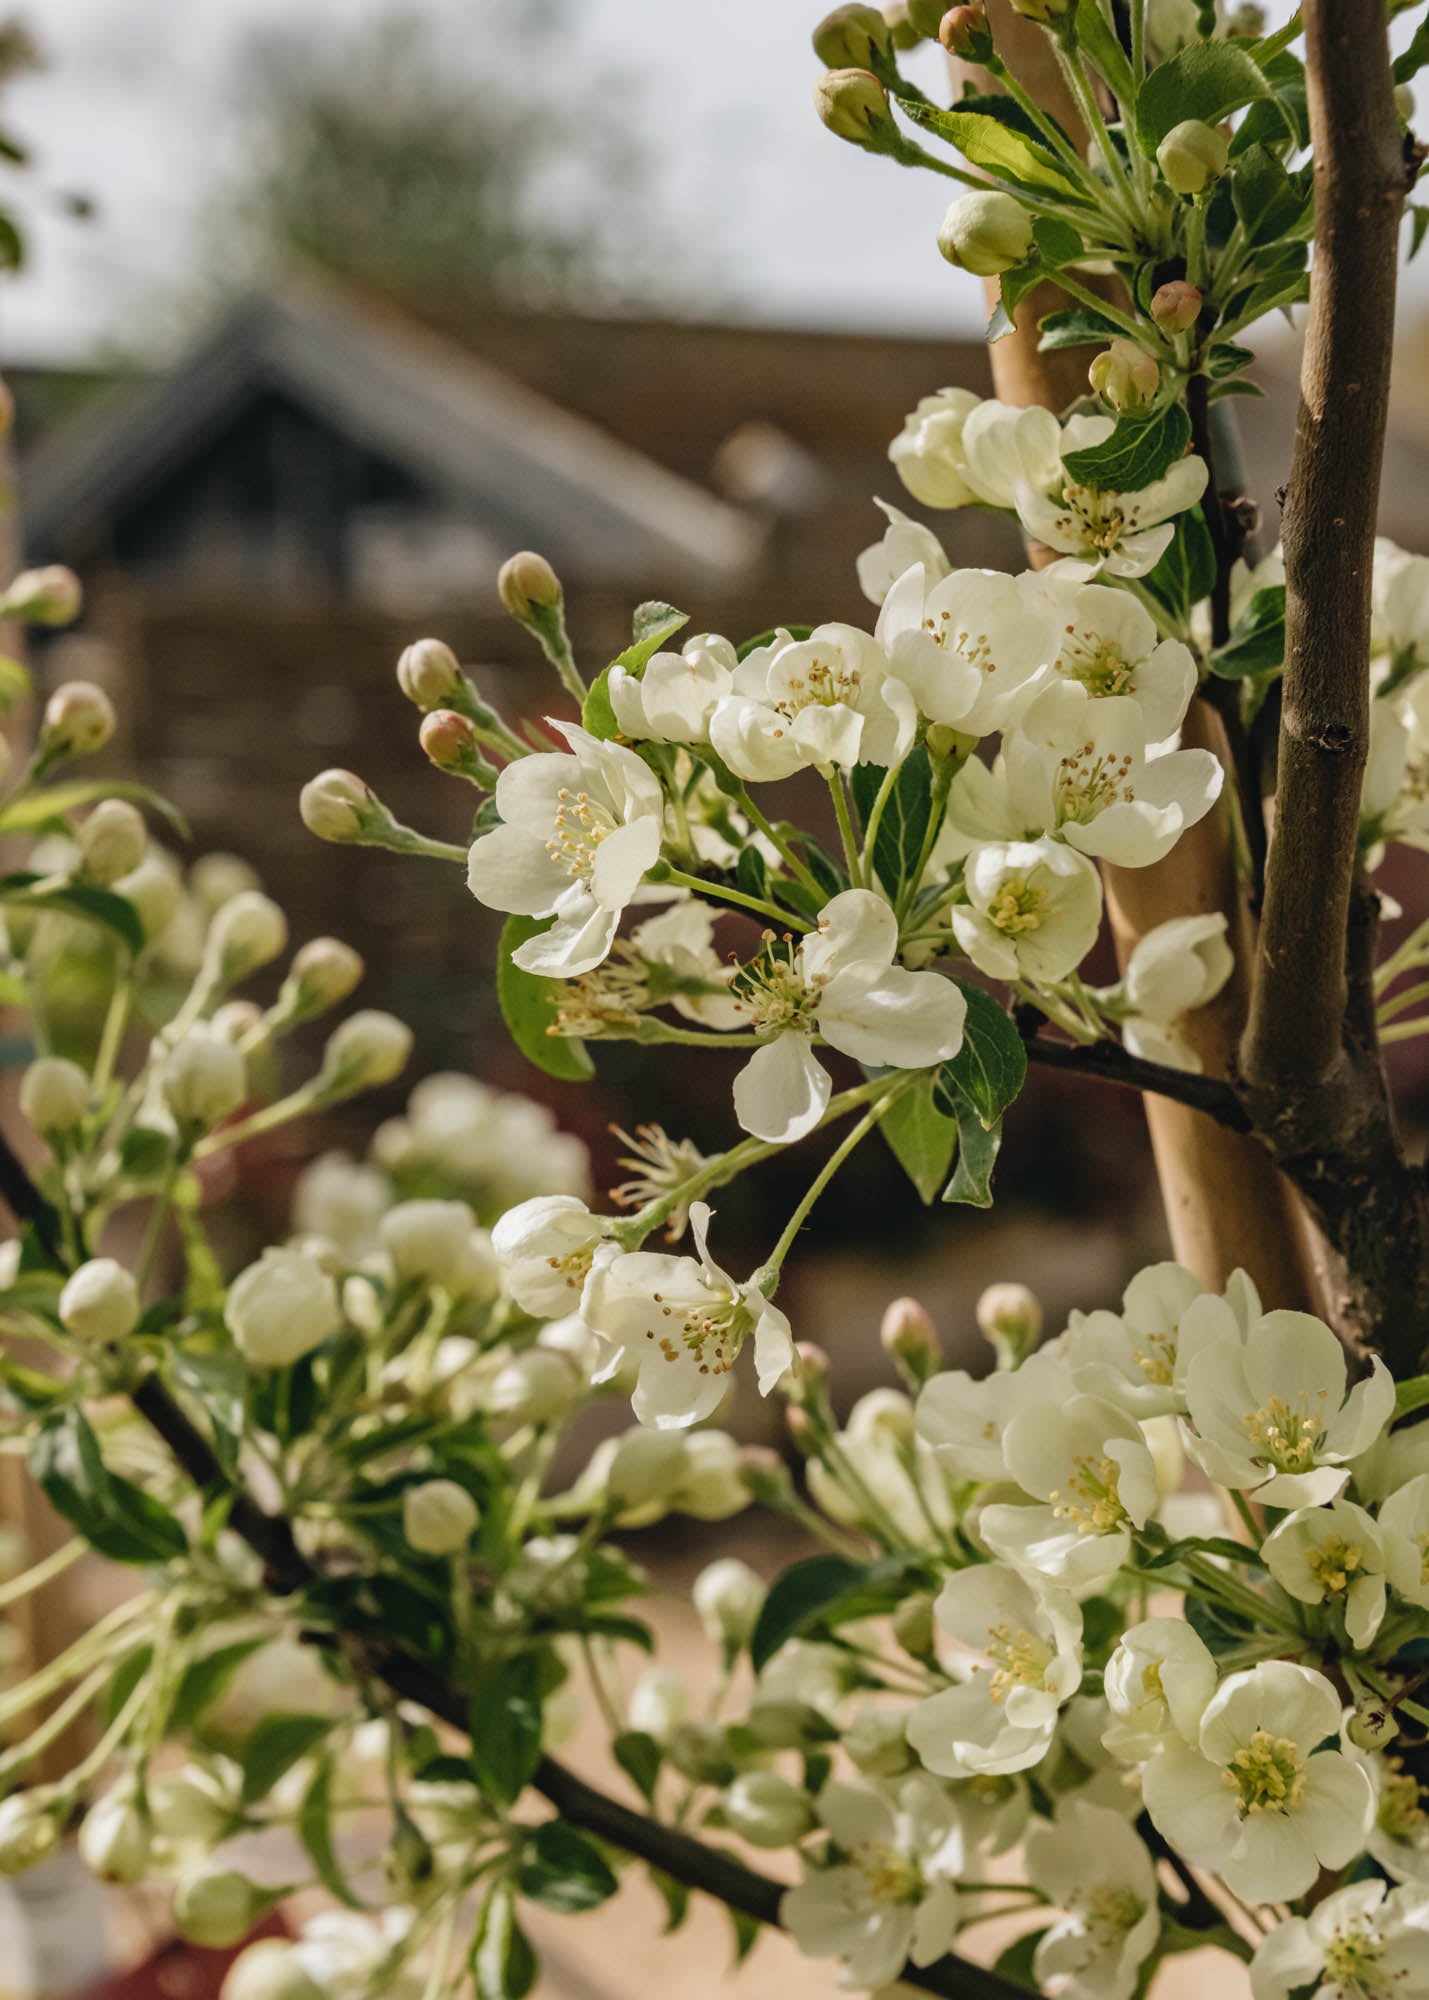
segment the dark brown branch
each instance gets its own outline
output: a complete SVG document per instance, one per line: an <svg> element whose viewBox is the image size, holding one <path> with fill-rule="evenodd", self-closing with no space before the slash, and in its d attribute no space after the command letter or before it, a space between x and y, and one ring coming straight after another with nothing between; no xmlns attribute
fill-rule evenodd
<svg viewBox="0 0 1429 2000"><path fill-rule="evenodd" d="M1371 566L1390 379L1400 212L1408 183L1393 96L1385 16L1380 0L1306 0L1303 10L1315 183L1315 252L1294 456L1284 515L1287 609L1276 834L1268 864L1264 913L1242 1067L1251 1089L1308 1096L1344 1067L1345 947L1368 728Z"/></svg>
<svg viewBox="0 0 1429 2000"><path fill-rule="evenodd" d="M694 1889L702 1891L758 1922L779 1926L783 1885L691 1835L630 1808L604 1794L551 1757L544 1756L532 1783L565 1820ZM231 1495L228 1524L264 1561L269 1590L292 1596L318 1579L298 1548L287 1520L268 1513L229 1480L209 1443L156 1376L149 1373L132 1390L132 1401L201 1492ZM358 1632L365 1666L394 1693L416 1703L460 1732L469 1729L471 1698L379 1633ZM1016 2000L1023 1989L970 1962L950 1954L927 1968L905 1967L902 1983L951 2000Z"/></svg>
<svg viewBox="0 0 1429 2000"><path fill-rule="evenodd" d="M56 1258L61 1252L62 1235L59 1217L54 1207L42 1194L4 1135L0 1132L0 1196L19 1224L32 1226L38 1241L49 1255Z"/></svg>
<svg viewBox="0 0 1429 2000"><path fill-rule="evenodd" d="M1052 1040L1028 1031L1020 1019L1028 1059L1046 1067L1110 1082L1141 1092L1150 1092L1173 1099L1202 1112L1230 1130L1245 1133L1252 1131L1251 1121L1231 1087L1220 1079L1139 1058L1112 1041L1080 1044Z"/></svg>

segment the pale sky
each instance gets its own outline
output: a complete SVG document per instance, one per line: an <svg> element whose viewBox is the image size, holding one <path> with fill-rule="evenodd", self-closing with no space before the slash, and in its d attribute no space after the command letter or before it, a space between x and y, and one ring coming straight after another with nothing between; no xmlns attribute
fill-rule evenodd
<svg viewBox="0 0 1429 2000"><path fill-rule="evenodd" d="M691 275L687 311L717 316L928 331L972 328L982 322L981 285L939 259L933 237L950 192L947 182L869 157L827 135L810 109L816 65L807 40L821 0L583 0L580 31L560 44L561 82L616 66L634 80L640 132ZM27 219L33 267L0 295L0 359L72 361L118 348L153 349L164 306L200 260L198 220L206 197L241 157L245 134L232 89L238 53L255 28L311 21L314 34L339 35L384 8L385 0L42 0L18 0L50 50L49 70L12 87L6 120L32 149L40 174L13 176L18 206ZM79 224L34 197L38 181L92 196L98 219ZM460 31L471 10L460 0L409 0L422 12ZM925 47L912 74L938 88L938 51ZM1421 305L1429 273L1429 250L1410 274L1410 296Z"/></svg>

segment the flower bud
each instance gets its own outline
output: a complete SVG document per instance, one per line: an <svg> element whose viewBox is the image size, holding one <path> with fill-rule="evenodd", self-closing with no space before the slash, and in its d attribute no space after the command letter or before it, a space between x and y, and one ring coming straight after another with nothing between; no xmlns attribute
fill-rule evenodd
<svg viewBox="0 0 1429 2000"><path fill-rule="evenodd" d="M242 891L223 903L214 916L206 940L206 951L225 983L241 980L276 958L285 948L288 935L287 919L278 904L260 891L250 889Z"/></svg>
<svg viewBox="0 0 1429 2000"><path fill-rule="evenodd" d="M813 30L812 44L815 55L828 69L867 68L875 54L884 56L890 51L892 36L888 23L876 8L866 4L846 4L835 7Z"/></svg>
<svg viewBox="0 0 1429 2000"><path fill-rule="evenodd" d="M41 1057L29 1065L21 1081L19 1099L21 1113L34 1130L47 1138L71 1132L81 1124L89 1109L91 1089L89 1076L79 1065L65 1058Z"/></svg>
<svg viewBox="0 0 1429 2000"><path fill-rule="evenodd" d="M744 1446L740 1453L739 1474L751 1499L776 1511L786 1507L794 1496L793 1480L788 1468L779 1454L771 1446Z"/></svg>
<svg viewBox="0 0 1429 2000"><path fill-rule="evenodd" d="M917 1593L901 1598L890 1619L893 1635L899 1645L912 1657L919 1660L929 1660L935 1657L935 1625L932 1597L925 1593Z"/></svg>
<svg viewBox="0 0 1429 2000"><path fill-rule="evenodd" d="M687 1720L678 1724L670 1733L665 1753L677 1772L694 1782L717 1785L727 1785L736 1774L725 1730L717 1724L695 1720Z"/></svg>
<svg viewBox="0 0 1429 2000"><path fill-rule="evenodd" d="M221 1988L220 2000L323 2000L322 1992L306 1972L293 1944L277 1939L265 1939L249 1947L231 1966Z"/></svg>
<svg viewBox="0 0 1429 2000"><path fill-rule="evenodd" d="M1412 90L1405 84L1400 84L1394 90L1393 97L1396 110L1401 121L1407 125L1413 117L1415 108L1415 99Z"/></svg>
<svg viewBox="0 0 1429 2000"><path fill-rule="evenodd" d="M843 1734L843 1745L852 1762L867 1776L878 1778L894 1777L907 1770L913 1761L906 1737L903 1717L896 1712L869 1704L859 1709L846 1725Z"/></svg>
<svg viewBox="0 0 1429 2000"><path fill-rule="evenodd" d="M818 1444L817 1426L807 1410L798 1404L790 1403L785 1408L785 1425L790 1441L801 1456L807 1459L816 1451Z"/></svg>
<svg viewBox="0 0 1429 2000"><path fill-rule="evenodd" d="M199 1765L191 1764L153 1779L148 1787L148 1802L155 1835L174 1850L189 1853L211 1850L230 1832L235 1818L235 1803L221 1777Z"/></svg>
<svg viewBox="0 0 1429 2000"><path fill-rule="evenodd" d="M1013 11L1044 26L1052 26L1062 20L1073 11L1075 0L1011 0Z"/></svg>
<svg viewBox="0 0 1429 2000"><path fill-rule="evenodd" d="M882 11L883 17L889 29L893 49L905 51L917 45L922 38L909 17L908 0L884 0Z"/></svg>
<svg viewBox="0 0 1429 2000"><path fill-rule="evenodd" d="M337 1331L342 1319L334 1280L316 1258L298 1249L271 1247L239 1274L229 1289L223 1318L240 1352L251 1365L262 1368L287 1367L306 1355Z"/></svg>
<svg viewBox="0 0 1429 2000"><path fill-rule="evenodd" d="M50 696L44 708L39 735L40 750L52 758L90 755L102 748L114 734L117 718L111 700L102 688L90 682L74 681L63 684Z"/></svg>
<svg viewBox="0 0 1429 2000"><path fill-rule="evenodd" d="M89 879L103 886L109 886L138 867L143 860L148 846L148 834L142 814L126 800L114 798L101 801L80 825L77 837L84 870Z"/></svg>
<svg viewBox="0 0 1429 2000"><path fill-rule="evenodd" d="M151 850L135 869L109 885L135 907L148 942L152 943L166 931L178 913L182 899L182 889L170 859Z"/></svg>
<svg viewBox="0 0 1429 2000"><path fill-rule="evenodd" d="M923 39L937 40L945 9L944 0L907 0L907 15L910 24Z"/></svg>
<svg viewBox="0 0 1429 2000"><path fill-rule="evenodd" d="M1188 119L1174 126L1157 148L1156 157L1168 186L1176 193L1185 196L1195 196L1224 173L1228 161L1229 139L1225 134L1200 120Z"/></svg>
<svg viewBox="0 0 1429 2000"><path fill-rule="evenodd" d="M162 1086L165 1103L184 1133L207 1132L237 1111L247 1091L246 1068L242 1054L226 1039L208 1026L191 1029L166 1056L162 1072Z"/></svg>
<svg viewBox="0 0 1429 2000"><path fill-rule="evenodd" d="M1385 1749L1399 1735L1399 1726L1392 1709L1382 1705L1369 1705L1361 1704L1351 1715L1346 1725L1346 1736L1353 1746L1363 1751L1371 1752Z"/></svg>
<svg viewBox="0 0 1429 2000"><path fill-rule="evenodd" d="M749 1771L737 1778L724 1794L722 1811L731 1829L750 1844L767 1849L794 1844L815 1824L812 1803L804 1789L771 1771Z"/></svg>
<svg viewBox="0 0 1429 2000"><path fill-rule="evenodd" d="M1036 1348L1043 1330L1043 1311L1036 1295L1025 1285L1018 1283L999 1283L985 1288L975 1306L975 1317L979 1330L996 1351L999 1369L1014 1369Z"/></svg>
<svg viewBox="0 0 1429 2000"><path fill-rule="evenodd" d="M18 619L28 623L51 627L67 625L78 616L82 602L82 589L78 578L71 569L60 565L52 565L23 572L16 576L0 598L0 616Z"/></svg>
<svg viewBox="0 0 1429 2000"><path fill-rule="evenodd" d="M677 1727L687 1719L689 1706L689 1690L681 1676L670 1669L655 1667L642 1674L631 1693L628 1708L629 1727L644 1732L663 1744Z"/></svg>
<svg viewBox="0 0 1429 2000"><path fill-rule="evenodd" d="M0 1802L0 1875L19 1876L49 1857L58 1848L66 1815L51 1788L37 1788L11 1795Z"/></svg>
<svg viewBox="0 0 1429 2000"><path fill-rule="evenodd" d="M310 779L300 792L300 814L306 829L320 839L337 843L360 840L380 807L370 788L355 773L339 768L331 768Z"/></svg>
<svg viewBox="0 0 1429 2000"><path fill-rule="evenodd" d="M279 1010L290 1020L303 1021L318 1017L346 999L362 979L365 969L361 954L340 939L321 937L309 941L294 955L278 1003Z"/></svg>
<svg viewBox="0 0 1429 2000"><path fill-rule="evenodd" d="M822 121L835 136L875 150L882 150L886 139L892 132L892 117L885 88L871 72L857 67L829 69L816 82L814 93L815 110Z"/></svg>
<svg viewBox="0 0 1429 2000"><path fill-rule="evenodd" d="M493 784L497 773L481 752L480 740L474 725L467 717L452 709L438 708L426 715L419 731L420 747L436 769L448 774L468 777L485 784Z"/></svg>
<svg viewBox="0 0 1429 2000"><path fill-rule="evenodd" d="M1154 324L1164 333L1172 335L1192 330L1199 319L1203 304L1203 295L1198 288L1184 280L1171 280L1159 286L1150 299L1149 312Z"/></svg>
<svg viewBox="0 0 1429 2000"><path fill-rule="evenodd" d="M812 1341L802 1340L794 1344L796 1360L780 1383L782 1392L801 1403L815 1402L826 1392L830 1371L830 1365L826 1350Z"/></svg>
<svg viewBox="0 0 1429 2000"><path fill-rule="evenodd" d="M132 1787L126 1784L99 1799L87 1814L80 1829L78 1847L85 1865L99 1881L129 1886L144 1879L151 1867L152 1830L147 1812L139 1806Z"/></svg>
<svg viewBox="0 0 1429 2000"><path fill-rule="evenodd" d="M463 678L458 660L450 648L438 639L426 638L409 645L400 655L396 672L400 689L418 709L426 712L443 707L463 686Z"/></svg>
<svg viewBox="0 0 1429 2000"><path fill-rule="evenodd" d="M992 189L986 192L969 192L953 202L946 213L938 235L938 247L945 260L978 275L995 275L1024 263L1033 245L1033 217L1014 196Z"/></svg>
<svg viewBox="0 0 1429 2000"><path fill-rule="evenodd" d="M214 1012L208 1024L214 1034L241 1051L245 1039L260 1027L264 1019L263 1010L253 1001L246 999L235 999L225 1003Z"/></svg>
<svg viewBox="0 0 1429 2000"><path fill-rule="evenodd" d="M503 607L518 623L529 624L537 614L558 609L563 601L562 587L550 563L536 552L521 551L508 558L498 573L498 593Z"/></svg>
<svg viewBox="0 0 1429 2000"><path fill-rule="evenodd" d="M261 880L253 866L236 854L216 849L202 855L194 862L189 874L189 886L207 916L211 916L240 894L261 891Z"/></svg>
<svg viewBox="0 0 1429 2000"><path fill-rule="evenodd" d="M459 1290L466 1270L470 1238L475 1219L469 1205L459 1200L421 1199L401 1203L386 1212L379 1225L379 1234L399 1281L438 1285L449 1290Z"/></svg>
<svg viewBox="0 0 1429 2000"><path fill-rule="evenodd" d="M834 1725L812 1704L789 1699L761 1698L752 1703L745 1725L750 1735L762 1748L776 1750L787 1749L806 1750L814 1745L831 1740L838 1732Z"/></svg>
<svg viewBox="0 0 1429 2000"><path fill-rule="evenodd" d="M709 1564L696 1578L692 1593L694 1607L711 1641L722 1645L731 1659L749 1644L767 1595L764 1582L744 1561L731 1556Z"/></svg>
<svg viewBox="0 0 1429 2000"><path fill-rule="evenodd" d="M124 1339L139 1321L141 1308L138 1290L133 1276L113 1258L97 1258L84 1263L69 1279L60 1294L58 1312L63 1327L76 1338L106 1344Z"/></svg>
<svg viewBox="0 0 1429 2000"><path fill-rule="evenodd" d="M685 1440L679 1432L639 1428L628 1430L619 1440L609 1468L607 1488L610 1499L623 1509L642 1507L658 1501L667 1501L676 1488L685 1468Z"/></svg>
<svg viewBox="0 0 1429 2000"><path fill-rule="evenodd" d="M271 1896L235 1870L205 1869L182 1878L174 1894L172 1912L175 1929L190 1943L209 1949L227 1950L243 1942L272 1902Z"/></svg>
<svg viewBox="0 0 1429 2000"><path fill-rule="evenodd" d="M499 1369L482 1394L481 1407L490 1415L518 1425L543 1425L565 1414L580 1394L582 1381L574 1365L566 1356L541 1347L532 1347L514 1356Z"/></svg>
<svg viewBox="0 0 1429 2000"><path fill-rule="evenodd" d="M324 1096L343 1095L380 1086L394 1079L407 1064L412 1048L412 1032L394 1016L377 1010L363 1010L349 1017L327 1038L319 1080Z"/></svg>
<svg viewBox="0 0 1429 2000"><path fill-rule="evenodd" d="M894 1300L885 1310L880 1325L880 1341L884 1351L892 1359L906 1368L920 1383L941 1365L942 1357L934 1324L926 1308L915 1298L905 1296Z"/></svg>
<svg viewBox="0 0 1429 2000"><path fill-rule="evenodd" d="M728 1518L748 1505L747 1491L741 1471L739 1446L729 1434L711 1429L683 1433L683 1463L679 1482L670 1498L671 1509L702 1520L715 1521Z"/></svg>
<svg viewBox="0 0 1429 2000"><path fill-rule="evenodd" d="M985 8L980 5L959 5L948 10L940 21L937 38L950 53L968 62L985 64L994 52L994 44Z"/></svg>
<svg viewBox="0 0 1429 2000"><path fill-rule="evenodd" d="M452 1556L466 1548L479 1522L478 1506L465 1488L449 1479L436 1479L407 1490L403 1498L403 1529L407 1542L418 1553L434 1557Z"/></svg>
<svg viewBox="0 0 1429 2000"><path fill-rule="evenodd" d="M1160 369L1155 360L1132 341L1116 339L1105 351L1094 358L1088 371L1091 388L1118 412L1145 409L1154 399L1160 384Z"/></svg>

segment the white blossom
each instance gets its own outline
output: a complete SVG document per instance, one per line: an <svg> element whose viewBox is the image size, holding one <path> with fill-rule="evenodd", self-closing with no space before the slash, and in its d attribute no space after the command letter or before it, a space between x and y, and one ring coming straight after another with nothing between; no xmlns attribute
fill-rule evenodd
<svg viewBox="0 0 1429 2000"><path fill-rule="evenodd" d="M770 1037L742 1069L734 1085L735 1113L743 1129L774 1143L792 1143L817 1127L831 1096L831 1081L813 1054L814 1035L862 1064L921 1070L952 1057L961 1047L966 1004L959 988L939 974L897 966L898 923L888 903L871 891L851 888L826 903L817 928L793 949L771 943L763 960L744 968L737 982L738 995L755 1030Z"/></svg>
<svg viewBox="0 0 1429 2000"><path fill-rule="evenodd" d="M1054 1821L1037 1823L1026 1842L1028 1881L1067 1914L1038 1940L1033 1970L1042 1989L1070 2000L1130 2000L1142 1966L1159 1938L1158 1882L1152 1856L1121 1814L1074 1797L1058 1806Z"/></svg>
<svg viewBox="0 0 1429 2000"><path fill-rule="evenodd" d="M558 724L572 751L540 753L512 761L502 771L493 794L502 824L474 840L468 861L468 887L486 907L536 917L555 916L553 928L519 947L512 957L527 972L571 978L598 965L609 953L620 914L659 855L665 803L658 779L639 757L619 744L600 741L574 724Z"/></svg>
<svg viewBox="0 0 1429 2000"><path fill-rule="evenodd" d="M523 1310L541 1318L557 1317L578 1307L598 1247L610 1235L611 1219L594 1215L578 1196L562 1194L533 1197L502 1214L491 1231L492 1247L511 1295Z"/></svg>
<svg viewBox="0 0 1429 2000"><path fill-rule="evenodd" d="M1143 935L1133 949L1123 982L1126 1001L1134 1013L1123 1024L1123 1043L1132 1054L1185 1069L1200 1070L1199 1059L1185 1041L1180 1028L1185 1015L1207 1004L1222 989L1234 969L1234 958L1226 938L1227 920L1222 912L1166 920Z"/></svg>
<svg viewBox="0 0 1429 2000"><path fill-rule="evenodd" d="M910 689L920 711L933 721L977 737L1004 727L1024 710L1042 679L1056 644L1050 601L1037 579L989 570L959 570L940 576L918 562L903 573L887 592L876 626L876 636L900 682Z"/></svg>
<svg viewBox="0 0 1429 2000"><path fill-rule="evenodd" d="M1102 1742L1115 1755L1133 1762L1145 1759L1169 1743L1196 1746L1203 1714L1217 1685L1216 1662L1204 1642L1184 1619L1152 1618L1126 1628L1104 1671L1104 1693L1112 1717L1103 1733Z"/></svg>
<svg viewBox="0 0 1429 2000"><path fill-rule="evenodd" d="M935 1606L938 1624L974 1656L969 1678L916 1704L908 1719L908 1740L926 1767L951 1778L1008 1773L1030 1768L1041 1760L1052 1740L1060 1707L1078 1690L1081 1678L1081 1610L1069 1593L1028 1579L1006 1564L992 1563L957 1571L946 1579Z"/></svg>
<svg viewBox="0 0 1429 2000"><path fill-rule="evenodd" d="M1330 1603L1343 1609L1348 1638L1353 1646L1363 1649L1373 1638L1383 1620L1386 1601L1386 1555L1375 1521L1360 1507L1341 1498L1324 1505L1298 1509L1281 1520L1264 1541L1262 1552L1272 1578L1294 1598L1306 1604Z"/></svg>
<svg viewBox="0 0 1429 2000"><path fill-rule="evenodd" d="M917 1432L952 1479L966 1481L1004 1481L1008 1475L1002 1440L1007 1425L1033 1393L1071 1394L1070 1378L1052 1349L1035 1352L1015 1371L999 1371L977 1380L961 1369L942 1372L932 1378L919 1393L915 1417Z"/></svg>
<svg viewBox="0 0 1429 2000"><path fill-rule="evenodd" d="M729 640L714 634L701 634L686 641L681 650L656 652L638 676L617 663L609 669L608 694L621 733L633 739L680 743L707 742L710 716L717 701L730 693L738 662L736 650Z"/></svg>
<svg viewBox="0 0 1429 2000"><path fill-rule="evenodd" d="M1044 1505L1033 1506L995 1504L983 1509L979 1531L988 1548L1020 1569L1028 1569L1073 1588L1113 1575L1130 1554L1131 1530L1144 1526L1159 1500L1156 1467L1138 1423L1113 1405L1091 1396L1076 1395L1065 1401L1052 1395L1031 1400L1012 1417L1003 1438L1003 1452L1011 1477Z"/></svg>
<svg viewBox="0 0 1429 2000"><path fill-rule="evenodd" d="M1361 1851L1373 1816L1372 1791L1364 1770L1338 1751L1315 1747L1339 1731L1340 1699L1324 1675L1288 1661L1272 1660L1229 1676L1212 1697L1201 1720L1197 1748L1169 1745L1145 1764L1142 1795L1155 1826L1187 1861L1215 1870L1234 1894L1254 1903L1289 1901L1310 1889L1322 1867L1343 1868Z"/></svg>
<svg viewBox="0 0 1429 2000"><path fill-rule="evenodd" d="M806 1955L842 1959L841 1986L858 1990L881 1987L896 1979L906 1961L925 1966L949 1950L957 1931L961 1900L954 1883L964 1864L965 1843L955 1806L944 1789L923 1773L896 1783L831 1779L818 1794L818 1816L840 1853L832 1867L808 1867L803 1882L783 1894L779 1919Z"/></svg>
<svg viewBox="0 0 1429 2000"><path fill-rule="evenodd" d="M1176 462L1164 476L1139 489L1123 493L1080 485L1060 463L1055 477L1044 486L1026 479L1017 486L1015 498L1019 518L1028 534L1065 557L1075 559L1061 572L1071 580L1088 580L1100 573L1128 578L1142 577L1155 567L1173 539L1172 517L1198 504L1207 485L1206 461L1191 455ZM1111 419L1102 417L1071 418L1063 430L1063 462L1071 451L1102 444L1114 428Z"/></svg>
<svg viewBox="0 0 1429 2000"><path fill-rule="evenodd" d="M752 1283L734 1280L708 1254L709 1206L698 1202L691 1206L690 1225L698 1253L696 1258L640 1251L618 1254L595 1263L586 1284L582 1312L587 1321L615 1350L604 1372L613 1373L628 1353L639 1365L633 1404L638 1419L658 1429L684 1427L714 1412L728 1386L727 1378L747 1338L752 1334L759 1390L766 1396L795 1358L788 1320Z"/></svg>
<svg viewBox="0 0 1429 2000"><path fill-rule="evenodd" d="M913 698L874 638L850 625L827 624L816 627L805 641L784 634L749 653L733 672L731 692L716 703L709 719L709 738L714 749L737 776L749 781L774 782L808 766L850 768L865 762L888 768L903 761L913 744L917 718Z"/></svg>
<svg viewBox="0 0 1429 2000"><path fill-rule="evenodd" d="M303 1250L270 1247L235 1279L230 1288L223 1316L239 1350L254 1367L286 1367L305 1356L338 1330L342 1321L334 1280L317 1259Z"/></svg>
<svg viewBox="0 0 1429 2000"><path fill-rule="evenodd" d="M705 902L691 898L672 904L669 908L632 930L630 943L655 975L650 981L650 999L655 1005L667 1001L682 1016L710 1029L732 1029L742 1024L745 1010L728 990L734 969L713 946L715 914Z"/></svg>
<svg viewBox="0 0 1429 2000"><path fill-rule="evenodd" d="M1073 971L1094 945L1100 928L1102 909L1101 879L1094 864L1076 850L1048 837L1032 842L989 843L975 848L967 861L964 882L968 903L953 906L949 918L954 937L973 964L991 977L1053 985Z"/></svg>
<svg viewBox="0 0 1429 2000"><path fill-rule="evenodd" d="M1391 1493L1379 1508L1377 1525L1388 1579L1400 1597L1423 1608L1429 1608L1429 1473L1413 1476ZM1417 1425L1411 1435L1424 1428Z"/></svg>
<svg viewBox="0 0 1429 2000"><path fill-rule="evenodd" d="M856 560L857 579L864 594L874 605L882 605L892 585L917 562L931 579L947 575L950 565L941 543L933 531L882 500L875 500L889 523L880 540L861 551Z"/></svg>
<svg viewBox="0 0 1429 2000"><path fill-rule="evenodd" d="M1330 1895L1306 1917L1291 1916L1258 1945L1250 1971L1253 2000L1289 2000L1293 1993L1305 1993L1313 2000L1409 2000L1410 1995L1429 1991L1429 1899L1421 1889L1401 1887L1391 1890L1379 1879L1352 1883Z"/></svg>
<svg viewBox="0 0 1429 2000"><path fill-rule="evenodd" d="M1058 675L1082 686L1093 699L1134 698L1141 711L1146 740L1156 744L1173 736L1181 724L1196 686L1196 665L1190 649L1178 640L1161 638L1149 612L1129 591L1095 584L1071 587L1048 580L1060 640L1053 665Z"/></svg>
<svg viewBox="0 0 1429 2000"><path fill-rule="evenodd" d="M1203 1344L1236 1329L1237 1321L1220 1298L1207 1307L1199 1303L1208 1296L1197 1277L1170 1261L1151 1265L1135 1275L1125 1289L1120 1310L1073 1311L1059 1348L1081 1386L1126 1408L1141 1419L1184 1410L1184 1378L1191 1357Z"/></svg>

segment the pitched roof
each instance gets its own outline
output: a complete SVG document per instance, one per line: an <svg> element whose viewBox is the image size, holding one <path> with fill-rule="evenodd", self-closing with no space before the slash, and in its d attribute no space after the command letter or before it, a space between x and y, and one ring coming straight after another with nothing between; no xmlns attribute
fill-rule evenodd
<svg viewBox="0 0 1429 2000"><path fill-rule="evenodd" d="M25 468L26 531L31 547L80 563L98 542L108 522L157 492L262 394L285 393L358 445L406 470L459 507L498 512L504 523L529 532L572 580L596 581L660 567L697 581L738 573L757 555L761 532L749 517L685 477L441 332L347 290L306 279L245 300L171 370L141 390L118 393L40 443Z"/></svg>

